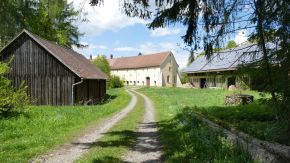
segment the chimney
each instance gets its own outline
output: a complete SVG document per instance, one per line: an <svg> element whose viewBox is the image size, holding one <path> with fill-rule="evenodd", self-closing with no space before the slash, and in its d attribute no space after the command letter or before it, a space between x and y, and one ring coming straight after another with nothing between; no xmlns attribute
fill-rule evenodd
<svg viewBox="0 0 290 163"><path fill-rule="evenodd" d="M113 59L113 54L110 54L110 59Z"/></svg>
<svg viewBox="0 0 290 163"><path fill-rule="evenodd" d="M92 56L91 54L89 59L92 61Z"/></svg>
<svg viewBox="0 0 290 163"><path fill-rule="evenodd" d="M143 54L140 52L139 51L138 56L141 56Z"/></svg>

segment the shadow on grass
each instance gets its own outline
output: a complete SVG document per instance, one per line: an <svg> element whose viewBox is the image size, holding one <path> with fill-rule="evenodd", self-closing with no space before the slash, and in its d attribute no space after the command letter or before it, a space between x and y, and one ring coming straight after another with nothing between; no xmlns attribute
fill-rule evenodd
<svg viewBox="0 0 290 163"><path fill-rule="evenodd" d="M122 130L118 131L114 131L106 133L105 132L106 140L93 143L71 143L73 144L81 146L85 149L94 148L99 148L103 150L103 151L113 149L113 148L124 147L127 149L134 151L137 151L141 153L146 153L155 152L160 150L160 143L157 141L151 141L153 140L151 139L156 140L158 136L157 131L149 132L141 132L129 130ZM112 154L108 153L98 158L95 158L95 162L107 162L108 159L113 159L109 162L121 162L120 158L112 158ZM142 127L146 127L146 129L150 130L150 128L154 128L156 127L156 123L140 123L141 128ZM146 162L156 162L156 160L149 160ZM138 138L138 144L136 144L136 138Z"/></svg>
<svg viewBox="0 0 290 163"><path fill-rule="evenodd" d="M163 153L162 160L169 162L252 162L250 156L245 152L239 148L228 142L221 132L214 131L205 124L191 116L190 109L186 108L182 112L169 121L163 121L156 123L141 124L141 126L152 127L156 125L159 127L159 133L163 146ZM129 130L120 130L106 133L108 139L94 143L82 144L77 144L84 146L84 148L98 147L105 151L118 147L125 147L129 149L145 153L149 152L153 152L160 149L154 147L158 146L155 141L146 141L146 137L152 137L157 136L156 132L137 132ZM93 162L122 162L121 158L113 157L111 153L109 153L95 158ZM138 138L150 144L144 147L133 146L136 142L136 137L138 134ZM148 160L148 162L155 162L158 160Z"/></svg>
<svg viewBox="0 0 290 163"><path fill-rule="evenodd" d="M163 160L170 162L252 162L250 156L244 151L230 143L221 132L215 131L205 124L192 116L189 109L185 108L182 112L175 117L169 121L163 121L158 123L159 130L161 135L161 139L164 146L164 151Z"/></svg>
<svg viewBox="0 0 290 163"><path fill-rule="evenodd" d="M28 112L22 111L18 111L20 112L14 111L10 112L1 112L0 115L0 120L3 119L9 119L17 117L21 115L25 117L30 118L30 114L26 113Z"/></svg>
<svg viewBox="0 0 290 163"><path fill-rule="evenodd" d="M102 99L102 100L95 103L95 104L99 105L103 105L108 103L111 102L119 96L106 94L104 99Z"/></svg>
<svg viewBox="0 0 290 163"><path fill-rule="evenodd" d="M210 107L194 107L189 109L195 112L199 113L221 125L226 128L233 127L238 129L260 139L272 142L277 142L283 144L290 145L290 138L288 135L290 134L288 130L287 125L284 125L283 122L278 121L276 117L276 110L268 104L263 104L259 101L257 101L249 105L236 106L232 106L216 107L218 106Z"/></svg>
<svg viewBox="0 0 290 163"><path fill-rule="evenodd" d="M94 163L108 163L113 162L111 163L116 162L120 162L122 161L118 158L107 156L99 159L95 159L91 162Z"/></svg>

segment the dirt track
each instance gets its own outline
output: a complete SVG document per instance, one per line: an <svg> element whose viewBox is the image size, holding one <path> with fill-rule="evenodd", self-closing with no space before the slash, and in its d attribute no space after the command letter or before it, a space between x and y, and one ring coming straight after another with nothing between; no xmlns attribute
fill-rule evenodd
<svg viewBox="0 0 290 163"><path fill-rule="evenodd" d="M74 140L61 146L58 148L49 152L48 153L37 158L32 161L33 162L57 163L70 163L77 159L82 155L88 151L96 141L102 137L106 132L122 119L127 116L127 115L135 106L137 102L137 98L136 97L133 93L129 92L129 93L132 97L132 98L129 104L121 111L112 117L106 119L99 124L95 126L91 127L84 133L80 136Z"/></svg>
<svg viewBox="0 0 290 163"><path fill-rule="evenodd" d="M124 163L125 162L136 162L140 163L161 162L161 156L162 154L161 149L162 147L159 141L159 139L155 118L155 110L153 105L150 99L146 96L140 93L133 91L134 92L140 95L144 98L145 102L145 109L146 109L144 117L142 122L141 122L138 130L137 139L135 146L134 146L133 150L129 151L123 158Z"/></svg>

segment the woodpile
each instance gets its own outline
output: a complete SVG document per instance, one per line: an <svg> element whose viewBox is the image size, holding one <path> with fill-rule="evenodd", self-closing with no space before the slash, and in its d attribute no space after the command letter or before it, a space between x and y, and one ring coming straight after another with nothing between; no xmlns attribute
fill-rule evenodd
<svg viewBox="0 0 290 163"><path fill-rule="evenodd" d="M243 105L248 104L253 102L254 98L252 95L240 94L234 94L232 95L227 95L225 98L225 104L228 105Z"/></svg>

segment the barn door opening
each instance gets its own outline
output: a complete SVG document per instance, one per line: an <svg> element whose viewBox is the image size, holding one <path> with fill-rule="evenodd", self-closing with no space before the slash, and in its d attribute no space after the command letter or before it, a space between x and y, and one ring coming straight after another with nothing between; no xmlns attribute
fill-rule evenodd
<svg viewBox="0 0 290 163"><path fill-rule="evenodd" d="M207 87L206 82L206 78L201 78L200 81L200 88L206 88Z"/></svg>
<svg viewBox="0 0 290 163"><path fill-rule="evenodd" d="M232 85L236 85L236 78L235 77L231 77L229 78L228 79L228 84L227 82L228 86L227 84L228 87Z"/></svg>
<svg viewBox="0 0 290 163"><path fill-rule="evenodd" d="M146 77L146 86L149 87L150 87L150 77Z"/></svg>

